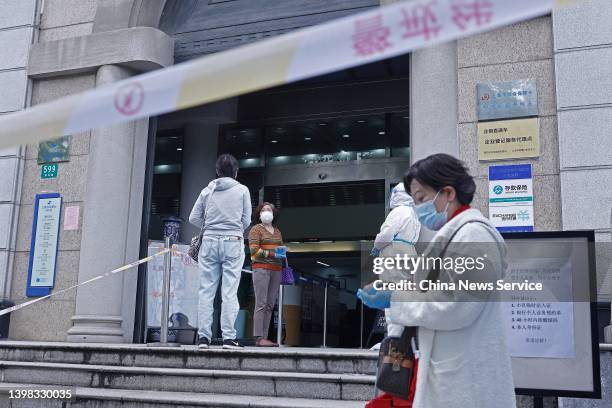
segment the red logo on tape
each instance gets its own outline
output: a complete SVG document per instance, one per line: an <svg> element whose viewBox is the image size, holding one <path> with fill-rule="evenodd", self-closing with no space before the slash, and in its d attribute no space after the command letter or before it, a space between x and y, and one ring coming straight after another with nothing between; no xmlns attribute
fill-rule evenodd
<svg viewBox="0 0 612 408"><path fill-rule="evenodd" d="M131 116L137 114L141 109L144 103L145 96L144 87L138 82L132 82L134 83L127 84L119 88L116 93L114 99L114 106L119 113L126 116Z"/></svg>

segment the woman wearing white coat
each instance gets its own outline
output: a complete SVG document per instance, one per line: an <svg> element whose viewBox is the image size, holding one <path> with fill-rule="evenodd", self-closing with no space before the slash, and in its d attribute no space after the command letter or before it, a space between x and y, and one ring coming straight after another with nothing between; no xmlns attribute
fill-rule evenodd
<svg viewBox="0 0 612 408"><path fill-rule="evenodd" d="M495 301L491 293L457 290L401 291L360 291L358 295L367 306L378 308L388 308L390 321L394 324L417 327L420 357L413 408L514 408L516 404L510 358L506 342L499 303ZM414 281L429 280L458 283L460 279L482 282L493 282L502 278L505 268L505 245L503 239L489 221L477 210L469 207L477 187L462 162L449 155L435 154L415 163L405 175L404 185L415 201L415 209L421 223L426 227L437 232L425 252L425 257L453 258L466 257L485 259L483 269L462 270L442 267L437 270L419 269L415 271Z"/></svg>
<svg viewBox="0 0 612 408"><path fill-rule="evenodd" d="M389 203L390 211L380 229L375 239L371 255L375 257L393 258L397 255L401 255L416 256L415 245L419 237L421 226L414 209L414 202L411 196L406 192L403 184L399 184L392 189ZM385 282L399 282L404 279L411 279L411 275L402 271L392 269L390 270L385 270L380 279ZM391 323L387 315L387 333L391 336L397 336L401 335L404 326Z"/></svg>

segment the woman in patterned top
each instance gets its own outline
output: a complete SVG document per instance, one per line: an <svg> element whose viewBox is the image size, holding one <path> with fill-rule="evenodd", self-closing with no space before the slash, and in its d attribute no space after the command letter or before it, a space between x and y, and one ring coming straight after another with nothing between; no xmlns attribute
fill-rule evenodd
<svg viewBox="0 0 612 408"><path fill-rule="evenodd" d="M279 345L267 339L272 311L277 299L281 280L283 263L286 258L286 248L283 244L282 237L280 230L274 226L278 218L279 211L270 203L265 202L259 205L253 213L253 225L249 234L249 242L253 274L253 282L256 302L254 316L253 336L257 339L256 345L262 347L275 347Z"/></svg>

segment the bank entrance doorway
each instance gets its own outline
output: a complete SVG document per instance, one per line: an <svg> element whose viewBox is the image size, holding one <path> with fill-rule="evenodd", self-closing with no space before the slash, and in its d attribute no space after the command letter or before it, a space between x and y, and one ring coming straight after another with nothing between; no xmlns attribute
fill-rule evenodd
<svg viewBox="0 0 612 408"><path fill-rule="evenodd" d="M241 164L237 180L249 188L253 208L264 202L273 203L280 211L278 226L289 249L288 259L296 274L296 285L284 287L282 343L293 346L365 348L377 312L362 307L355 296L355 291L373 278L363 271L362 263L386 215L391 187L400 181L410 162L408 56L403 56L373 64L168 115L159 118L151 163L150 207L147 238L151 246L159 245L166 224L180 224L178 243L184 247L199 230L188 224L189 213L200 191L215 177L214 162L219 153L231 153ZM172 272L182 276L176 285L170 313L183 313L179 320L192 328L197 327L197 305L198 267L181 258ZM252 340L252 320L255 301L248 254L238 294L241 311L236 325L239 335L248 345ZM160 323L152 317L156 312L154 273L146 276L146 305L142 318L150 328ZM276 339L278 303L270 327L270 339ZM220 335L217 322L212 333ZM218 298L214 307L219 310L220 302Z"/></svg>

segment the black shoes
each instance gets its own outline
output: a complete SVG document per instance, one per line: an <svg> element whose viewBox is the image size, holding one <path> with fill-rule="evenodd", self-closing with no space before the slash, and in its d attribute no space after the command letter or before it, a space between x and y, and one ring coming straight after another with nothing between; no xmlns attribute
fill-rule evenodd
<svg viewBox="0 0 612 408"><path fill-rule="evenodd" d="M223 340L223 349L242 349L243 347L239 342L234 339L232 340Z"/></svg>
<svg viewBox="0 0 612 408"><path fill-rule="evenodd" d="M210 345L210 344L209 340L205 337L199 337L198 342L198 348L201 349L208 349Z"/></svg>
<svg viewBox="0 0 612 408"><path fill-rule="evenodd" d="M242 349L243 347L237 340L233 339L234 340L223 340L223 349ZM208 349L210 346L210 342L208 338L204 337L199 337L198 342L198 348L202 350L204 349Z"/></svg>

